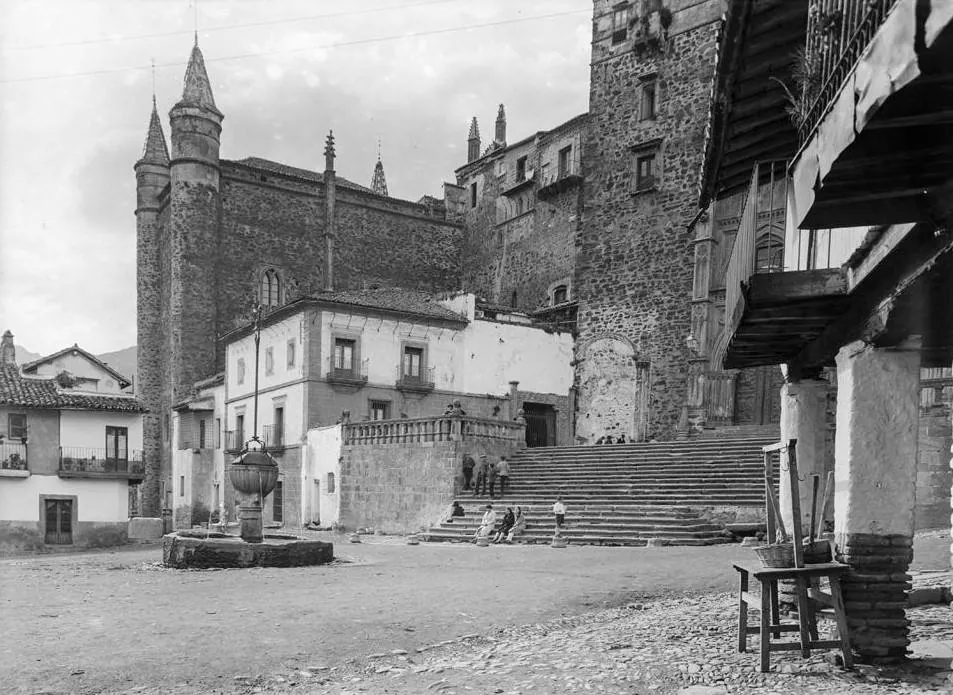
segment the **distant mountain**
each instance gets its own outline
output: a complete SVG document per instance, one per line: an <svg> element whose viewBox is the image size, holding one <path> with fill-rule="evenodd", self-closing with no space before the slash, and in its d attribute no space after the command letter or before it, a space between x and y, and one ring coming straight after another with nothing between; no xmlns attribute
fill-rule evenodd
<svg viewBox="0 0 953 695"><path fill-rule="evenodd" d="M99 359L124 376L135 379L137 375L137 346L133 346L120 350L96 355Z"/></svg>
<svg viewBox="0 0 953 695"><path fill-rule="evenodd" d="M22 365L34 361L43 356L32 352L23 348L19 345L15 345L16 356L17 364Z"/></svg>

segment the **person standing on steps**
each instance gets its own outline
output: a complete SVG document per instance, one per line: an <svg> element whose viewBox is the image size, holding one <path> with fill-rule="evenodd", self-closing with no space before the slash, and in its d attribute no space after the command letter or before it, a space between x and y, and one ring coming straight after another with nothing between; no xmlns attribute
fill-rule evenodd
<svg viewBox="0 0 953 695"><path fill-rule="evenodd" d="M469 454L465 454L462 463L462 470L464 478L464 490L470 490L472 477L475 464L474 459Z"/></svg>
<svg viewBox="0 0 953 695"><path fill-rule="evenodd" d="M563 528L565 524L566 505L563 502L561 496L559 496L553 506L553 512L555 520L556 530L557 536Z"/></svg>
<svg viewBox="0 0 953 695"><path fill-rule="evenodd" d="M497 464L496 468L499 479L500 487L500 495L501 499L504 497L510 474L510 466L507 457L503 454Z"/></svg>
<svg viewBox="0 0 953 695"><path fill-rule="evenodd" d="M483 496L486 492L487 478L489 469L489 465L486 454L480 455L480 462L476 474L476 483L474 489L474 496Z"/></svg>
<svg viewBox="0 0 953 695"><path fill-rule="evenodd" d="M496 464L490 464L488 468L489 494L491 499L495 499L495 487L498 475L498 470Z"/></svg>

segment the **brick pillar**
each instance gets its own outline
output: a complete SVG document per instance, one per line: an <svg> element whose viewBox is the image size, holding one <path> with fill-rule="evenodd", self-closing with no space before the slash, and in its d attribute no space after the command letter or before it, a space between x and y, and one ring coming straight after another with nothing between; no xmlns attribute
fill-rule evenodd
<svg viewBox="0 0 953 695"><path fill-rule="evenodd" d="M917 349L876 349L859 341L843 347L836 357L838 392L835 449L835 558L853 568L842 581L852 648L862 662L887 663L904 660L909 642L909 624L905 616L906 592L910 587L908 569L912 556L916 480L920 358Z"/></svg>
<svg viewBox="0 0 953 695"><path fill-rule="evenodd" d="M820 475L820 487L818 497L818 515L823 499L825 476L825 437L827 428L826 413L828 383L820 380L802 380L794 383L785 383L781 388L781 442L797 439L797 461L799 474L802 481L799 487L803 529L805 539L812 524L816 527L816 520L810 518L812 490L811 475ZM790 477L784 474L780 478L779 502L785 527L789 531L793 528Z"/></svg>

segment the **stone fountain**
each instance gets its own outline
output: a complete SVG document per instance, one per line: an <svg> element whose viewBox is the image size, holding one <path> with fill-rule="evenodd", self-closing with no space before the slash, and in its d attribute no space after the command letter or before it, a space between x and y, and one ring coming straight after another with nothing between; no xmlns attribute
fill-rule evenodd
<svg viewBox="0 0 953 695"><path fill-rule="evenodd" d="M245 445L240 456L229 466L229 478L234 488L243 498L240 507L240 537L198 530L177 531L163 537L163 561L166 566L178 568L247 567L293 567L323 564L333 560L333 544L289 535L264 535L262 520L262 500L275 489L280 473L279 466L257 435L259 346L260 342L260 306L255 334L255 375L253 436Z"/></svg>

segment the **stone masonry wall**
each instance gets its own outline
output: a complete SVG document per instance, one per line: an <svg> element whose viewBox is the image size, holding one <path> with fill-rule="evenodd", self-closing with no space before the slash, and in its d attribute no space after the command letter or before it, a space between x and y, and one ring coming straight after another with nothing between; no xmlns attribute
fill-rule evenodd
<svg viewBox="0 0 953 695"><path fill-rule="evenodd" d="M590 131L583 154L585 218L579 239L576 278L579 338L583 342L611 332L632 342L636 353L628 368L634 372L639 362L649 363L645 432L647 438L673 437L687 393L688 355L685 338L689 335L694 253L688 225L697 212L696 181L702 159L720 12L717 2L673 7L674 20L660 50L635 51L631 39L611 47L610 4L607 0L596 0L590 100ZM621 398L633 398L624 378L625 389L620 392L617 381L603 379L594 390L580 388L577 421L596 416ZM635 149L656 146L659 183L652 191L635 192ZM654 74L657 80L657 118L640 122L641 77ZM585 378L584 370L577 370L577 381Z"/></svg>
<svg viewBox="0 0 953 695"><path fill-rule="evenodd" d="M463 487L462 462L465 453L477 460L485 453L491 461L497 461L501 455L511 456L516 450L513 443L505 440L484 439L475 441L455 441L397 444L347 445L342 448L340 483L340 521L347 530L363 527L371 527L389 533L413 533L437 524L446 508Z"/></svg>
<svg viewBox="0 0 953 695"><path fill-rule="evenodd" d="M917 529L938 528L947 528L950 522L950 491L953 484L953 472L949 465L949 455L951 443L951 406L948 402L920 408L915 523Z"/></svg>

